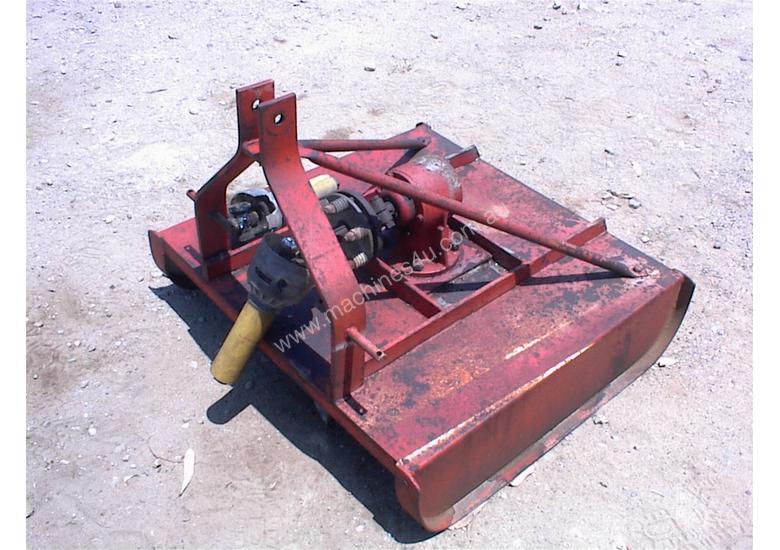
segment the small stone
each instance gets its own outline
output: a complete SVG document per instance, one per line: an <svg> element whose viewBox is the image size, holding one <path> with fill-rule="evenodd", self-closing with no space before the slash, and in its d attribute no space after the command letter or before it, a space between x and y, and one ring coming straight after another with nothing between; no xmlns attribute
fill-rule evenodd
<svg viewBox="0 0 780 550"><path fill-rule="evenodd" d="M357 526L355 530L358 533L364 532L365 526L366 525L362 524L358 526Z"/></svg>
<svg viewBox="0 0 780 550"><path fill-rule="evenodd" d="M543 28L544 27L540 24L534 24L533 27L536 30L542 30Z"/></svg>
<svg viewBox="0 0 780 550"><path fill-rule="evenodd" d="M88 429L88 432L90 436L95 436L97 432L96 428L94 426L90 426Z"/></svg>
<svg viewBox="0 0 780 550"><path fill-rule="evenodd" d="M432 33L430 34L431 38L436 39L440 38L439 37L439 35L435 33Z"/></svg>
<svg viewBox="0 0 780 550"><path fill-rule="evenodd" d="M33 374L32 376L33 380L37 380L38 378L38 374Z"/></svg>
<svg viewBox="0 0 780 550"><path fill-rule="evenodd" d="M607 483L606 483L602 481L600 481L599 484L600 485L604 488L607 488L608 487Z"/></svg>
<svg viewBox="0 0 780 550"><path fill-rule="evenodd" d="M510 481L509 484L512 487L518 487L527 478L534 473L535 469L533 464L526 468Z"/></svg>
<svg viewBox="0 0 780 550"><path fill-rule="evenodd" d="M116 219L117 218L113 215L109 215L104 218L104 223L109 224L113 223Z"/></svg>
<svg viewBox="0 0 780 550"><path fill-rule="evenodd" d="M188 110L189 114L193 115L197 115L199 114L199 110L197 106L194 104L193 104L189 106Z"/></svg>
<svg viewBox="0 0 780 550"><path fill-rule="evenodd" d="M123 482L126 486L130 480L135 477L138 477L138 474L129 474L131 475L124 476L123 481Z"/></svg>
<svg viewBox="0 0 780 550"><path fill-rule="evenodd" d="M553 10L557 10L561 8L561 4L560 3L556 1L557 2L553 2L552 7Z"/></svg>
<svg viewBox="0 0 780 550"><path fill-rule="evenodd" d="M81 341L79 340L75 340L73 343L74 346L76 347L80 347L81 343Z"/></svg>
<svg viewBox="0 0 780 550"><path fill-rule="evenodd" d="M625 58L626 56L625 52L621 51L623 50L618 50L617 53L617 57L621 58Z"/></svg>
<svg viewBox="0 0 780 550"><path fill-rule="evenodd" d="M677 362L677 359L673 357L669 356L662 356L657 362L658 367L662 368L674 366Z"/></svg>
<svg viewBox="0 0 780 550"><path fill-rule="evenodd" d="M89 352L94 352L96 349L96 345L94 344L90 344L87 349L88 349Z"/></svg>
<svg viewBox="0 0 780 550"><path fill-rule="evenodd" d="M144 280L144 276L142 275L141 275L137 278L138 282L142 282Z"/></svg>
<svg viewBox="0 0 780 550"><path fill-rule="evenodd" d="M371 65L365 65L364 67L364 71L369 72L373 72L376 70L375 66Z"/></svg>
<svg viewBox="0 0 780 550"><path fill-rule="evenodd" d="M650 237L646 235L642 235L640 238L640 239L642 243L646 243L650 241L651 240Z"/></svg>
<svg viewBox="0 0 780 550"><path fill-rule="evenodd" d="M42 321L38 321L34 323L34 326L37 328L41 328L45 325L44 324Z"/></svg>
<svg viewBox="0 0 780 550"><path fill-rule="evenodd" d="M167 37L171 40L177 40L178 38L177 36L172 34L168 34Z"/></svg>
<svg viewBox="0 0 780 550"><path fill-rule="evenodd" d="M607 154L615 156L614 155L616 154L613 147L605 147L604 150Z"/></svg>
<svg viewBox="0 0 780 550"><path fill-rule="evenodd" d="M124 462L128 462L130 458L129 454L125 454L122 458L123 463Z"/></svg>
<svg viewBox="0 0 780 550"><path fill-rule="evenodd" d="M607 208L613 211L617 210L619 207L619 205L617 204L612 203L606 205Z"/></svg>
<svg viewBox="0 0 780 550"><path fill-rule="evenodd" d="M160 468L162 464L160 460L161 459L156 458L153 463L153 467L154 469L158 469Z"/></svg>
<svg viewBox="0 0 780 550"><path fill-rule="evenodd" d="M641 202L635 198L631 198L628 203L629 207L633 209L637 209L641 207Z"/></svg>
<svg viewBox="0 0 780 550"><path fill-rule="evenodd" d="M81 388L84 389L88 387L89 385L89 381L87 380L83 380L80 385Z"/></svg>
<svg viewBox="0 0 780 550"><path fill-rule="evenodd" d="M714 242L712 246L714 250L715 249L720 249L722 248L722 244L720 242L716 241L717 242Z"/></svg>

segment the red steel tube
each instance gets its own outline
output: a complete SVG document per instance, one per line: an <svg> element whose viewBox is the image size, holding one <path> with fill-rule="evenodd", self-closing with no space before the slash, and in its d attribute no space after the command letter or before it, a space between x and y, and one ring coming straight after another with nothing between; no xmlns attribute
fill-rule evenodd
<svg viewBox="0 0 780 550"><path fill-rule="evenodd" d="M418 150L424 148L430 141L426 138L410 138L405 139L357 139L353 140L349 139L339 140L298 140L299 147L324 152L333 152L375 150L407 149Z"/></svg>
<svg viewBox="0 0 780 550"><path fill-rule="evenodd" d="M383 351L379 348L358 330L354 327L349 327L346 332L347 336L356 344L365 351L373 358L379 362L385 355Z"/></svg>
<svg viewBox="0 0 780 550"><path fill-rule="evenodd" d="M636 277L640 276L624 264L583 248L555 239L550 238L512 221L498 218L490 222L487 215L478 210L451 199L412 186L396 178L364 169L322 152L309 149L301 148L300 152L301 156L320 166L367 182L387 190L395 192L448 211L452 213L535 243L608 270L625 277Z"/></svg>

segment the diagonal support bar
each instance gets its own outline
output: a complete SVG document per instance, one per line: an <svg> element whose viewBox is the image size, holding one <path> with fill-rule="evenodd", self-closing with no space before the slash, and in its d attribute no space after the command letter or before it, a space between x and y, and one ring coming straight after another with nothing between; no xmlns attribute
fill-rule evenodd
<svg viewBox="0 0 780 550"><path fill-rule="evenodd" d="M299 147L325 152L344 152L349 151L411 149L412 150L419 150L427 146L430 141L426 138L412 138L404 139L393 138L389 139L354 139L332 140L321 140L317 139L307 140L298 140Z"/></svg>
<svg viewBox="0 0 780 550"><path fill-rule="evenodd" d="M460 216L495 228L505 232L608 270L625 277L634 278L640 275L621 262L608 258L602 255L557 239L553 239L515 222L498 218L491 220L485 213L449 198L420 189L391 176L373 172L324 153L300 147L301 156L320 166L364 181L379 187L443 209Z"/></svg>

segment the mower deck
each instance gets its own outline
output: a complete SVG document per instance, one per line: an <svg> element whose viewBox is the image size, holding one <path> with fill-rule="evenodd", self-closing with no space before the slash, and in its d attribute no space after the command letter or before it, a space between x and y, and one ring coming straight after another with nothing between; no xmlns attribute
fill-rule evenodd
<svg viewBox="0 0 780 550"><path fill-rule="evenodd" d="M470 237L462 244L460 268L435 279L409 277L367 300L365 335L386 352L381 364L366 355L364 382L344 398L332 401L326 396L332 335L314 289L304 301L279 315L259 347L396 477L396 493L404 509L432 532L447 528L501 488L653 364L675 334L690 300L694 284L683 274L666 267L609 234L603 219L592 224L479 159L460 170L464 203L518 221L548 235L644 267L647 275L628 279L482 224L465 231L465 220L454 216L450 226ZM245 268L257 242L230 253L230 273L209 280L205 277L194 218L162 231L149 233L155 261L164 272L191 280L228 316L234 319L246 299ZM408 152L388 150L354 152L341 159L382 174L408 156ZM429 137L428 149L444 155L461 149L423 124L399 137ZM393 268L378 258L358 272L358 281L368 284ZM368 184L332 171L342 188L363 192ZM307 177L329 172L319 167L307 173Z"/></svg>

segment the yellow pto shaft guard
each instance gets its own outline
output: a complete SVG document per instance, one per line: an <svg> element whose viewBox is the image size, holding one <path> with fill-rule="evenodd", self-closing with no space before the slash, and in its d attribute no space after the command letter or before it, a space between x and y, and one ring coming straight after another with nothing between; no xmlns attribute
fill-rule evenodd
<svg viewBox="0 0 780 550"><path fill-rule="evenodd" d="M246 364L273 321L275 314L256 307L248 300L241 310L233 326L227 336L212 364L211 371L214 378L224 384L234 384L241 374Z"/></svg>

